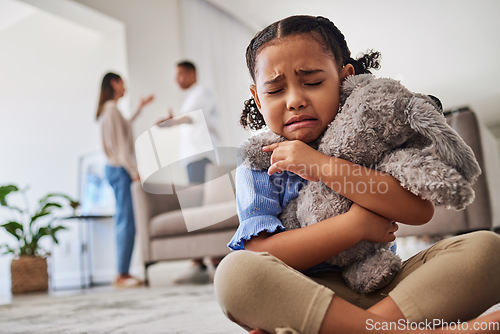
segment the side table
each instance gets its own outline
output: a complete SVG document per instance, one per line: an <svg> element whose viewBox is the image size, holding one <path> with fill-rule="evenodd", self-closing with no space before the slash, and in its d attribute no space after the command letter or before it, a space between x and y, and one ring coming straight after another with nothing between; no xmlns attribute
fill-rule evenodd
<svg viewBox="0 0 500 334"><path fill-rule="evenodd" d="M80 280L82 289L88 288L98 285L93 281L92 260L92 223L95 221L113 218L113 215L72 215L74 216L63 217L59 219L78 222L78 235L80 266ZM85 255L87 258L87 264L88 276L85 275ZM83 237L84 229L83 222L86 226L85 233L85 238Z"/></svg>

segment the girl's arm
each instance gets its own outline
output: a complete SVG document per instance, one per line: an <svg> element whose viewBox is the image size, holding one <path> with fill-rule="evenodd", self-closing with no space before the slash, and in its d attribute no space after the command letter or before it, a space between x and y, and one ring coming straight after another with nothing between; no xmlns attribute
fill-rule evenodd
<svg viewBox="0 0 500 334"><path fill-rule="evenodd" d="M371 212L354 203L347 213L333 217L309 226L294 230L286 231L274 234L263 232L245 242L245 249L255 251L266 251L297 270L305 270L324 261L363 240L368 240L378 242L392 242L395 238L394 232L398 229L396 224L385 218Z"/></svg>
<svg viewBox="0 0 500 334"><path fill-rule="evenodd" d="M310 181L321 181L335 191L356 203L380 215L401 223L412 225L419 225L424 224L432 218L434 211L434 205L429 201L420 198L402 187L397 180L388 174L358 165L345 160L328 156L317 151L300 141L287 141L263 147L263 151L273 151L269 175L286 169Z"/></svg>
<svg viewBox="0 0 500 334"><path fill-rule="evenodd" d="M402 187L399 182L390 175L376 170L359 166L348 161L323 155L324 162L322 166L324 167L324 172L319 176L319 180L335 191L366 208L395 221L410 225L419 225L427 223L432 217L434 213L434 206L432 202L420 198Z"/></svg>

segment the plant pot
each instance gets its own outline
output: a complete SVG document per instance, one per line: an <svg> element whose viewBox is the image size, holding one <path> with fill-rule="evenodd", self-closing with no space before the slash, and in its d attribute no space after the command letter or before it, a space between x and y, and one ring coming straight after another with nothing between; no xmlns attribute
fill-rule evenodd
<svg viewBox="0 0 500 334"><path fill-rule="evenodd" d="M48 280L47 261L46 257L34 256L21 256L18 258L11 261L11 290L13 294L48 290Z"/></svg>

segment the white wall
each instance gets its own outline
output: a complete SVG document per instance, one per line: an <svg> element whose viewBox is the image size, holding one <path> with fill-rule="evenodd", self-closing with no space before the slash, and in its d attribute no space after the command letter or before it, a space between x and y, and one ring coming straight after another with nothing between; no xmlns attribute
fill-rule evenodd
<svg viewBox="0 0 500 334"><path fill-rule="evenodd" d="M136 107L140 97L152 93L156 95L156 101L146 108L134 124L134 132L138 135L166 113L167 107L179 108L182 95L174 80L175 64L181 56L177 0L122 1L118 0L97 1L87 0L76 1L66 0L3 0L0 4L0 49L10 51L0 53L0 128L1 144L0 184L15 182L20 185L30 185L30 199L32 203L40 196L50 191L61 191L77 197L78 174L78 159L81 154L101 149L99 126L94 120L101 78L108 71L114 71L122 75L127 83L129 93L119 102L125 116ZM54 255L57 270L63 280L79 274L68 258L75 250L77 224L65 223L73 230L61 235L61 247ZM113 227L102 223L101 231L94 243L114 245ZM0 257L0 287L5 287L8 280L10 257ZM142 269L137 266L138 251L133 256L132 271L141 275ZM111 248L107 253L107 263L114 263L114 252ZM114 271L114 265L108 272L100 260L102 274ZM6 234L0 234L1 241L7 240ZM5 218L5 212L0 210L0 218Z"/></svg>
<svg viewBox="0 0 500 334"><path fill-rule="evenodd" d="M30 185L32 189L31 197L34 198L48 191L63 191L75 196L77 185L76 179L78 156L83 153L97 149L100 144L98 125L94 122L99 80L103 70L111 67L126 72L123 30L104 35L99 32L72 23L48 13L38 10L26 18L0 32L0 43L2 50L10 51L0 53L1 78L0 83L0 130L3 144L0 148L1 155L6 163L0 164L1 183L14 182L22 186Z"/></svg>
<svg viewBox="0 0 500 334"><path fill-rule="evenodd" d="M112 69L127 75L124 26L118 21L94 15L92 23L88 25L68 19L76 12L81 17L92 17L92 12L66 1L58 0L59 15L17 0L2 0L17 8L29 8L28 14L0 30L0 81L0 155L2 162L0 166L0 184L15 183L22 187L29 186L28 199L32 206L39 197L49 192L63 192L77 198L78 178L78 159L81 154L99 149L100 145L99 129L94 120L100 81L105 70ZM9 280L9 257L1 256L0 261L0 284ZM9 216L2 210L0 216L2 221ZM1 242L9 240L5 234L0 234ZM52 4L52 0L40 4ZM64 231L59 236L64 240ZM66 11L69 17L63 16Z"/></svg>

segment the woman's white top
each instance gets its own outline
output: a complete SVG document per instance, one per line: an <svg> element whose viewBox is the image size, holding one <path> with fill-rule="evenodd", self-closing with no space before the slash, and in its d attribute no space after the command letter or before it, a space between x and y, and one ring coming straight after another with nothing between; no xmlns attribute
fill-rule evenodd
<svg viewBox="0 0 500 334"><path fill-rule="evenodd" d="M116 167L124 167L132 179L138 177L137 164L135 156L134 141L131 122L123 117L117 106L116 101L112 100L108 100L103 106L103 109L100 118L103 148L108 160L108 165Z"/></svg>

